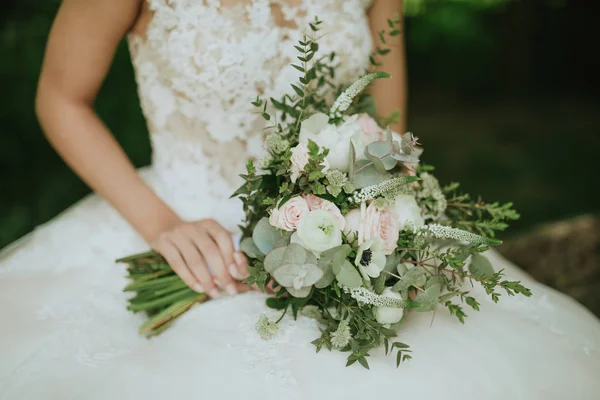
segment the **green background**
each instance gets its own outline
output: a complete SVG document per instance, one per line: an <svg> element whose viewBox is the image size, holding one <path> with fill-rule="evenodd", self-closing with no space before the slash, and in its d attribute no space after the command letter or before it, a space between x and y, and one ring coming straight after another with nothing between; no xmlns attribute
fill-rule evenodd
<svg viewBox="0 0 600 400"><path fill-rule="evenodd" d="M465 190L495 200L514 201L523 216L510 233L514 234L538 223L599 210L597 169L600 146L600 80L595 37L599 37L596 4L591 2L473 0L407 1L406 35L410 82L409 129L420 137L425 147L424 161L438 166L437 176L445 183L455 180L462 181ZM34 96L48 30L58 5L58 1L11 0L0 5L0 201L0 248L56 215L90 191L64 164L44 139L33 111ZM138 167L150 162L150 149L144 121L139 108L133 75L126 46L123 42L97 102L97 110Z"/></svg>

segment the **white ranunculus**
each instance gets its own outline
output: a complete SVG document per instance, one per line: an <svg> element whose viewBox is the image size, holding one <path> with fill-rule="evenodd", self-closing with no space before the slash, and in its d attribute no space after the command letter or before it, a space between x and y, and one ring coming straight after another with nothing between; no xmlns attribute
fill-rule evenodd
<svg viewBox="0 0 600 400"><path fill-rule="evenodd" d="M315 142L319 147L329 149L329 153L326 160L331 168L346 172L348 171L350 151L350 142L354 142L358 160L362 157L364 152L364 146L362 138L362 131L356 114L347 118L341 125L337 126L328 124L328 116L318 112L306 120L302 122L299 137L299 142L304 145L308 144L309 139Z"/></svg>
<svg viewBox="0 0 600 400"><path fill-rule="evenodd" d="M424 226L424 220L421 214L421 210L414 197L410 195L401 195L396 198L395 204L392 207L398 218L400 230L409 229L407 228L417 229Z"/></svg>
<svg viewBox="0 0 600 400"><path fill-rule="evenodd" d="M395 324L401 320L404 314L404 309L400 308L388 307L374 307L373 311L376 319L378 323L385 324ZM402 296L398 293L393 291L389 287L384 289L381 295L387 297L395 299L402 300Z"/></svg>
<svg viewBox="0 0 600 400"><path fill-rule="evenodd" d="M342 233L336 216L329 212L324 210L316 210L310 212L300 220L297 228L297 232L292 235L292 242L299 244L308 250L319 253L342 244Z"/></svg>

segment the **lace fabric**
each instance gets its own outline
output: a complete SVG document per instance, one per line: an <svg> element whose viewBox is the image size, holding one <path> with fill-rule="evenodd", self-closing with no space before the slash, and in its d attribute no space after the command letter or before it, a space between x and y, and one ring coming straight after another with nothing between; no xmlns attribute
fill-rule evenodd
<svg viewBox="0 0 600 400"><path fill-rule="evenodd" d="M113 261L121 256L146 249L146 244L106 202L93 194L0 255L0 399L141 399L213 397L218 398L279 399L356 398L404 395L456 399L506 398L519 399L587 398L600 390L595 374L600 368L600 323L576 302L539 284L495 253L489 253L495 269L505 269L511 279L521 279L534 290L534 298L508 298L493 306L480 290L473 293L482 304L482 313L471 312L464 327L441 309L432 322L430 314L410 313L398 339L412 345L415 359L396 371L392 359L373 353L370 371L343 367L347 353L315 353L311 343L319 334L314 320L284 318L279 332L271 341L263 341L253 328L260 315L267 312L262 294L252 293L208 302L191 310L164 334L149 341L136 333L143 317L126 311L125 271ZM153 146L153 165L139 173L184 219L215 217L232 232L242 216L240 202L228 199L248 157L261 157L263 121L250 104L256 95L277 97L287 92L298 71L287 66L296 55L292 46L315 15L323 21L322 51L336 50L340 64L336 80L349 83L365 70L372 45L363 2L358 0L148 0L152 16L144 36L129 36L142 107L147 120ZM455 371L468 371L459 380Z"/></svg>
<svg viewBox="0 0 600 400"><path fill-rule="evenodd" d="M299 72L289 65L296 59L297 53L293 46L305 34L310 34L309 24L317 15L324 23L319 42L324 55L335 50L339 64L337 82L351 82L366 70L372 46L368 24L361 3L355 0L279 0L275 1L259 0L246 1L226 0L183 0L172 2L164 0L150 0L152 16L144 37L130 35L130 46L137 77L142 106L151 132L154 154L154 165L161 170L181 170L176 166L194 164L204 167L208 179L234 185L246 159L263 155L262 144L264 121L251 102L259 95L264 98L278 98L291 91L290 84L297 80Z"/></svg>

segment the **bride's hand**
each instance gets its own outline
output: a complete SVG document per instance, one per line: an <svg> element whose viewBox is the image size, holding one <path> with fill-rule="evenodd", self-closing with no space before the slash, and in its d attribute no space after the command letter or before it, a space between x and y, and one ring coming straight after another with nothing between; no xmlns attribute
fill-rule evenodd
<svg viewBox="0 0 600 400"><path fill-rule="evenodd" d="M182 280L195 291L205 293L214 298L220 295L219 287L230 295L249 290L246 285L238 282L248 276L246 267L247 261L243 253L235 251L231 234L217 222L211 219L207 219L194 222L182 222L177 224L172 228L160 234L150 245L163 256Z"/></svg>

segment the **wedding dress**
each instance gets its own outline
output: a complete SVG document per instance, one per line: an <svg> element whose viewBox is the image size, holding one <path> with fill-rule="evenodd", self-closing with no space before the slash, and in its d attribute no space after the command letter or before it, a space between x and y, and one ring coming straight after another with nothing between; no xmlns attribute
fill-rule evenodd
<svg viewBox="0 0 600 400"><path fill-rule="evenodd" d="M480 313L471 312L464 326L442 308L435 315L410 312L399 334L402 341L411 344L414 358L396 370L393 358L374 352L369 360L371 371L356 365L345 369L345 353L316 352L310 342L320 335L314 319L284 319L276 336L265 342L253 328L260 315L275 316L264 304L265 296L257 292L222 298L195 307L165 333L148 341L136 332L144 317L126 311L124 267L114 263L115 258L146 249L147 245L99 196L91 195L0 254L0 399L176 399L207 398L230 399L297 399L395 397L461 399L600 399L600 322L578 303L536 282L494 252L489 255L496 269L504 269L511 279L520 279L533 290L533 297L505 298L496 306L478 288L473 291L482 304ZM261 157L261 120L250 103L257 95L278 97L289 91L289 83L297 78L297 72L288 65L296 55L293 45L316 15L323 21L322 51L336 50L340 63L336 80L350 83L366 68L372 43L362 0L149 0L153 15L145 36L129 36L142 106L152 136L153 166L139 172L164 200L186 219L216 218L233 232L242 216L241 202L229 199L247 157Z"/></svg>

